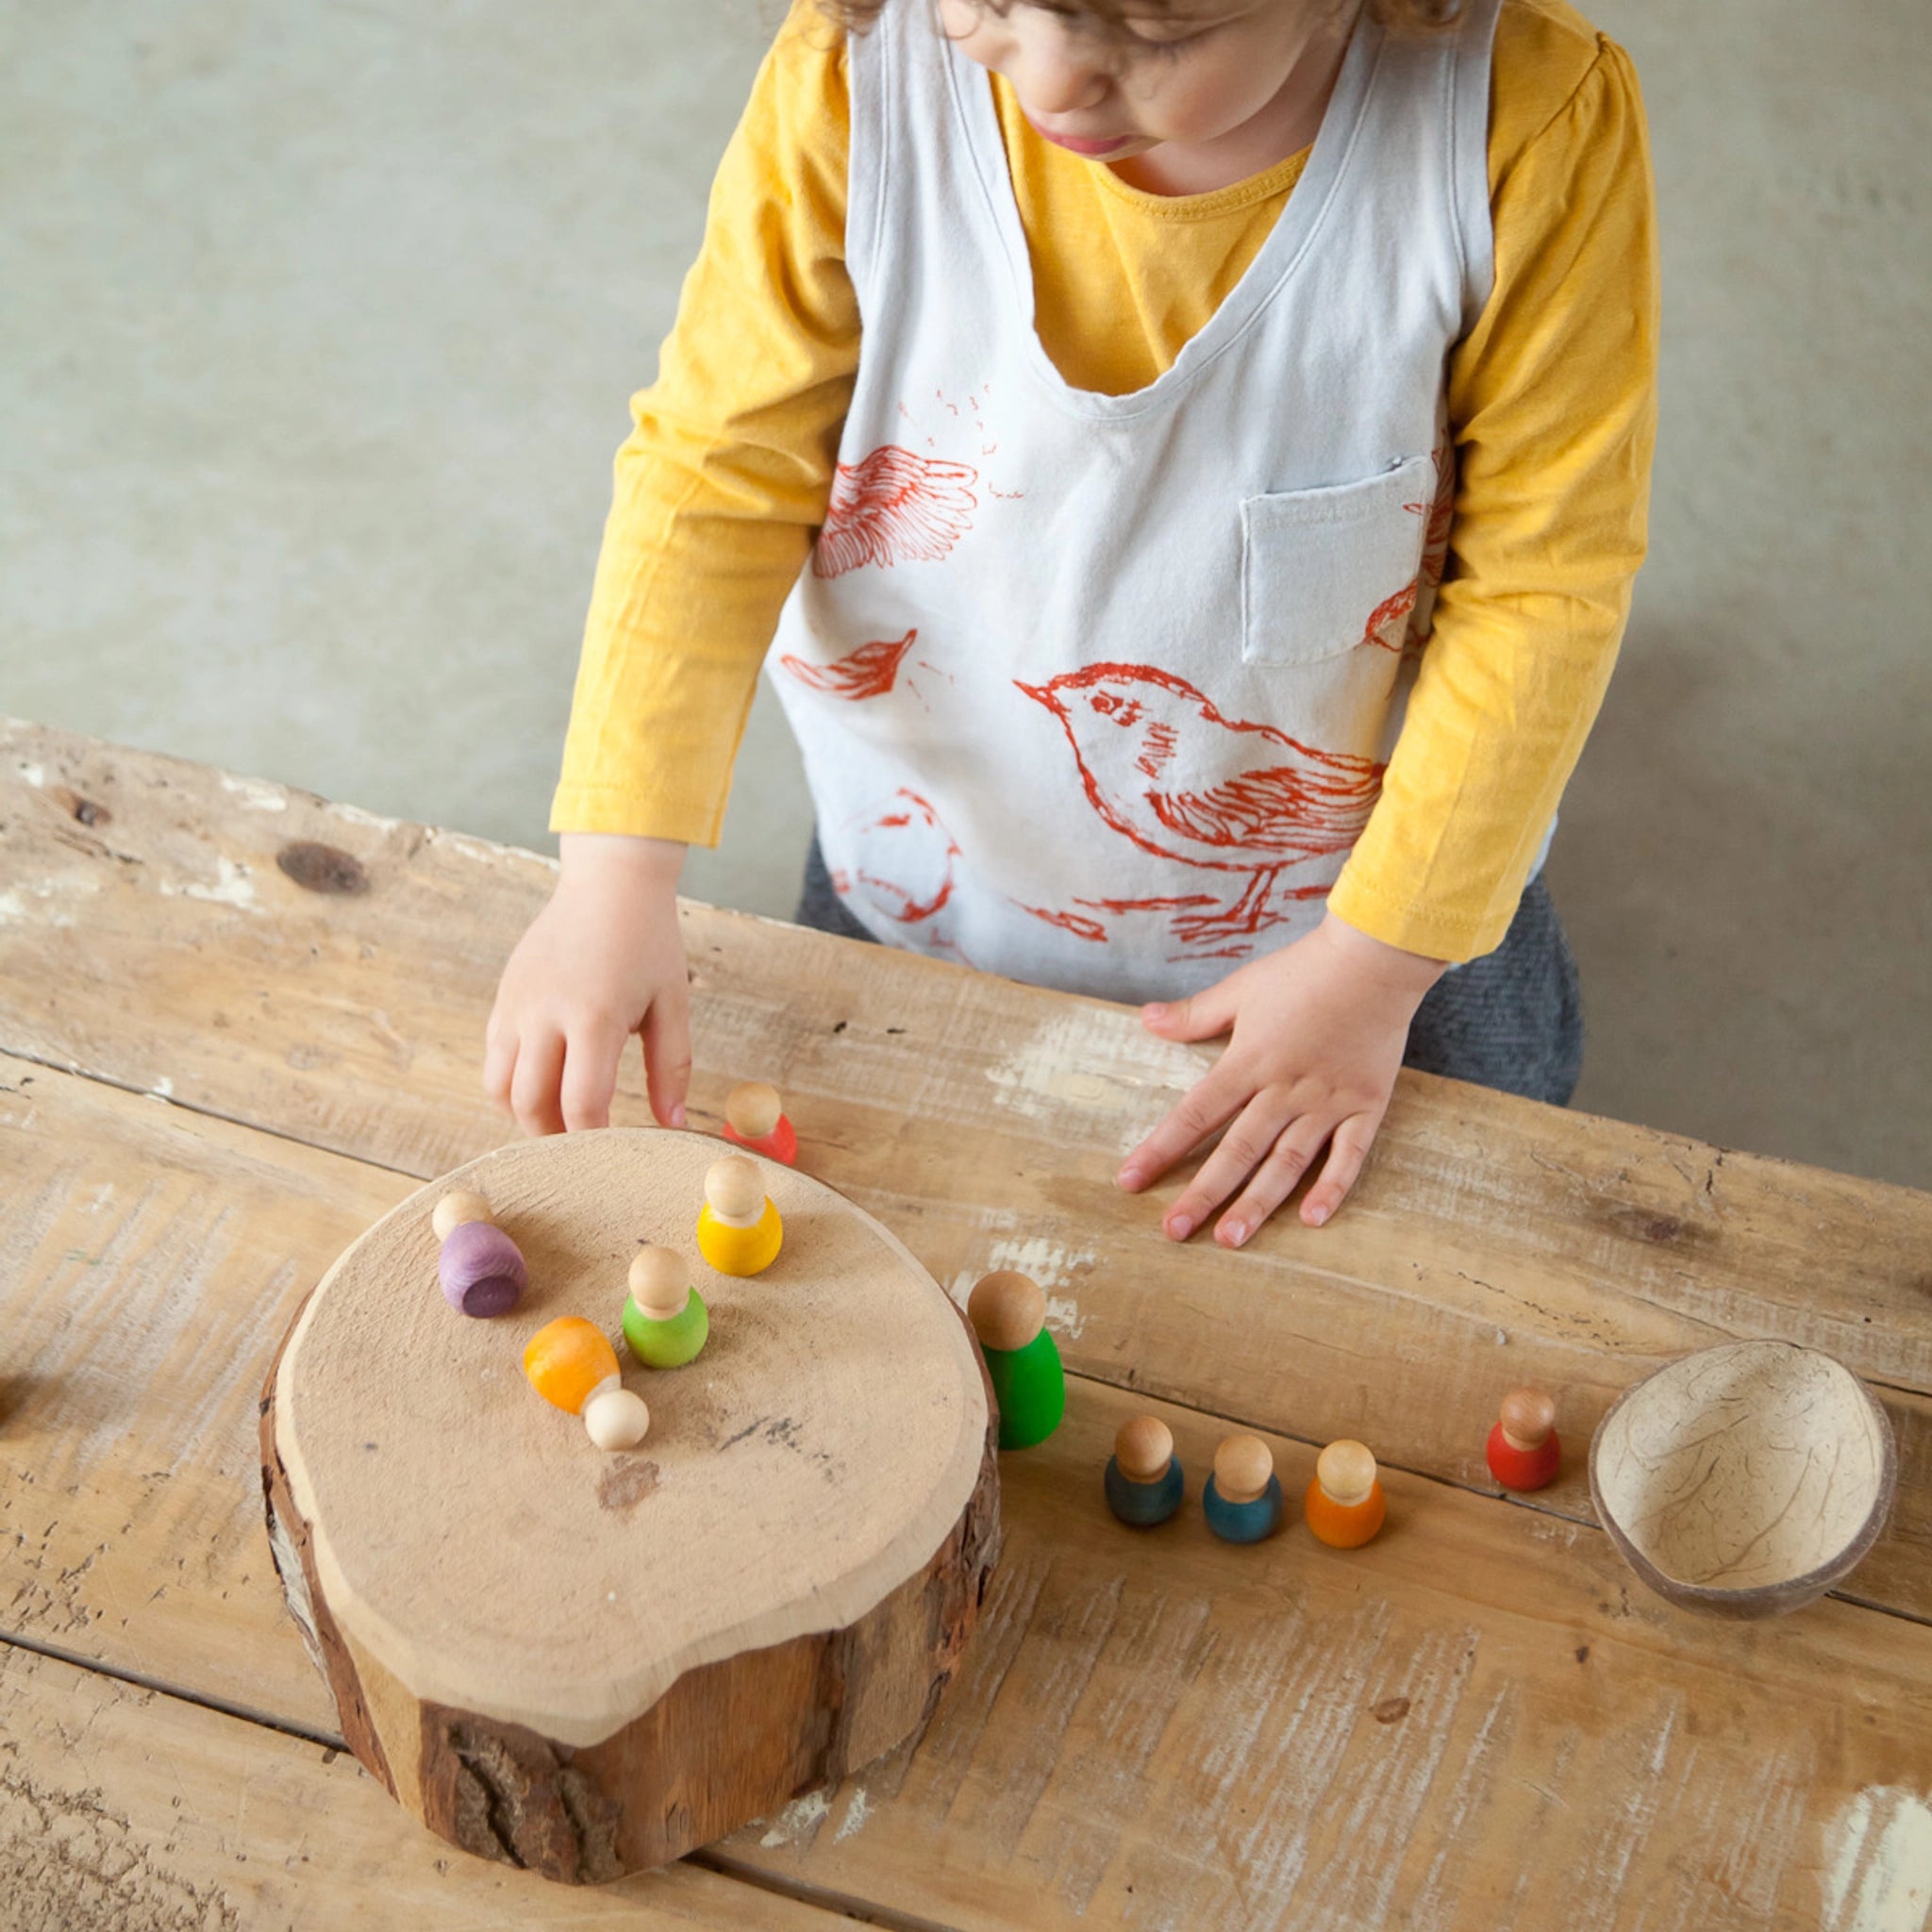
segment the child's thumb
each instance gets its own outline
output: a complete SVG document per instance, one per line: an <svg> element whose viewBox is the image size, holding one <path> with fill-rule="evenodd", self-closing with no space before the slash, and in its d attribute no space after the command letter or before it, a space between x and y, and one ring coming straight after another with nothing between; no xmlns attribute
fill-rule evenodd
<svg viewBox="0 0 1932 1932"><path fill-rule="evenodd" d="M1172 1002L1144 1005L1141 1015L1143 1024L1163 1037L1184 1041L1195 1041L1212 1038L1230 1029L1234 1019L1234 1000L1226 993L1224 981L1195 995Z"/></svg>

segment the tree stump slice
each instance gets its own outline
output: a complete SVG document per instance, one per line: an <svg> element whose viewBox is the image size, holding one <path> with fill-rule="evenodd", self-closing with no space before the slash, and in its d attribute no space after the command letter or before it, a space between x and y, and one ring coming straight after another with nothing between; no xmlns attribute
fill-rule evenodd
<svg viewBox="0 0 1932 1932"><path fill-rule="evenodd" d="M893 1235L828 1187L769 1159L757 1162L786 1227L781 1255L758 1277L721 1276L698 1260L693 1233L705 1170L723 1151L714 1139L655 1129L610 1129L524 1142L476 1159L403 1202L339 1257L291 1324L263 1391L261 1442L271 1539L289 1604L332 1689L344 1735L361 1762L432 1830L465 1849L572 1882L603 1881L671 1860L915 1737L928 1720L975 1620L999 1544L996 1421L979 1354L961 1313ZM525 1382L521 1351L535 1330L561 1314L583 1314L608 1331L652 1423L637 1449L609 1455ZM528 1262L529 1287L510 1314L478 1321L451 1310L439 1288L433 1204L456 1186L481 1191ZM709 1344L691 1365L662 1373L639 1366L620 1340L628 1263L645 1242L678 1249L712 1314Z"/></svg>

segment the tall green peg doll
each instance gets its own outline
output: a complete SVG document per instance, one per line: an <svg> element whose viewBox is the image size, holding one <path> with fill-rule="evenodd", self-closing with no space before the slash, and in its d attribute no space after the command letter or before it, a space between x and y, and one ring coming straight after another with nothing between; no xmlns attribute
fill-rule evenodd
<svg viewBox="0 0 1932 1932"><path fill-rule="evenodd" d="M1059 1424L1065 1408L1065 1375L1056 1344L1045 1327L1046 1300L1031 1278L1015 1271L998 1271L981 1277L968 1299L968 1315L979 1342L1000 1410L999 1445L1002 1450L1029 1448L1046 1439Z"/></svg>

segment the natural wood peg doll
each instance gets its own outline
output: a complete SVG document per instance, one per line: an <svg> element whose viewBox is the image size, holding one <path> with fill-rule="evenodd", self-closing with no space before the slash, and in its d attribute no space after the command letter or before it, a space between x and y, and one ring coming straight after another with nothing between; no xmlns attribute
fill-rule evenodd
<svg viewBox="0 0 1932 1932"><path fill-rule="evenodd" d="M702 1350L708 1336L708 1310L690 1277L690 1269L676 1250L653 1245L643 1247L630 1263L627 1279L628 1291L622 1314L622 1331L633 1355L641 1364L658 1369L672 1369L690 1363Z"/></svg>
<svg viewBox="0 0 1932 1932"><path fill-rule="evenodd" d="M1548 1485L1560 1471L1561 1445L1554 1426L1556 1410L1554 1399L1543 1390L1524 1387L1512 1390L1504 1397L1486 1444L1486 1458L1492 1475L1501 1486L1516 1491L1533 1491Z"/></svg>
<svg viewBox="0 0 1932 1932"><path fill-rule="evenodd" d="M1045 1327L1046 1299L1032 1279L1019 1271L1002 1270L983 1275L969 1295L968 1316L977 1337L999 1408L999 1447L1005 1451L1033 1447L1056 1430L1064 1413L1066 1395L1064 1370L1051 1332Z"/></svg>
<svg viewBox="0 0 1932 1932"><path fill-rule="evenodd" d="M1319 1541L1337 1548L1351 1549L1366 1543L1378 1533L1386 1518L1386 1502L1374 1456L1361 1442L1345 1439L1327 1444L1317 1459L1316 1472L1305 1493L1305 1513L1310 1529Z"/></svg>
<svg viewBox="0 0 1932 1932"><path fill-rule="evenodd" d="M607 1336L583 1317L568 1316L552 1321L531 1337L524 1351L524 1369L532 1388L554 1407L580 1417L596 1446L608 1450L631 1448L646 1435L649 1423L648 1408L641 1397L623 1388L615 1351Z"/></svg>
<svg viewBox="0 0 1932 1932"><path fill-rule="evenodd" d="M1174 1454L1171 1431L1155 1416L1137 1416L1121 1426L1104 1474L1104 1491L1110 1509L1122 1522L1138 1526L1153 1525L1170 1520L1178 1510L1184 1498L1185 1477L1180 1461Z"/></svg>
<svg viewBox="0 0 1932 1932"><path fill-rule="evenodd" d="M490 1319L515 1308L527 1284L526 1263L512 1239L495 1224L489 1200L473 1191L456 1190L441 1196L432 1211L432 1227L439 1240L439 1280L449 1306L474 1318Z"/></svg>
<svg viewBox="0 0 1932 1932"><path fill-rule="evenodd" d="M1269 1445L1261 1438L1245 1432L1226 1437L1219 1446L1203 1497L1204 1513L1209 1528L1223 1540L1239 1543L1256 1542L1273 1534L1279 1524L1283 1508L1282 1491Z"/></svg>
<svg viewBox="0 0 1932 1932"><path fill-rule="evenodd" d="M759 1274L776 1258L782 1243L782 1223L774 1204L768 1198L757 1162L743 1156L729 1156L710 1165L704 1178L704 1200L696 1223L696 1242L702 1257L718 1273L746 1277Z"/></svg>
<svg viewBox="0 0 1932 1932"><path fill-rule="evenodd" d="M724 1138L751 1151L789 1166L796 1164L798 1146L796 1131L783 1111L779 1091L765 1082L745 1082L734 1087L726 1096Z"/></svg>

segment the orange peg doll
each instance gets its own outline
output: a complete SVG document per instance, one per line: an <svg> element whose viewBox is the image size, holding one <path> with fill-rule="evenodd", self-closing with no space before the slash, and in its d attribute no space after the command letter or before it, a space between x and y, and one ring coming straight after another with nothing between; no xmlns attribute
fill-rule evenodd
<svg viewBox="0 0 1932 1932"><path fill-rule="evenodd" d="M589 1436L601 1448L612 1450L633 1447L647 1432L650 1415L641 1397L623 1388L617 1357L610 1341L594 1324L581 1317L568 1316L554 1320L532 1336L524 1352L524 1370L532 1387L552 1406L582 1419Z"/></svg>
<svg viewBox="0 0 1932 1932"><path fill-rule="evenodd" d="M1374 1455L1360 1442L1345 1439L1328 1444L1318 1457L1315 1475L1305 1493L1305 1511L1309 1528L1319 1541L1337 1548L1347 1549L1363 1545L1375 1536L1385 1521L1386 1505Z"/></svg>

